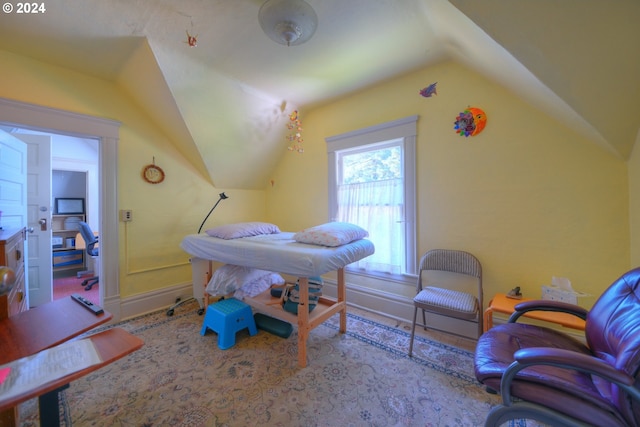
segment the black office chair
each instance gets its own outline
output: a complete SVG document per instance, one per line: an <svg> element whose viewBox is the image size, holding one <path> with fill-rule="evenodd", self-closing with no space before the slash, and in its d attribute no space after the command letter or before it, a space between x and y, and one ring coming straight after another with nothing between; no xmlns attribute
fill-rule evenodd
<svg viewBox="0 0 640 427"><path fill-rule="evenodd" d="M81 235L85 242L87 255L91 257L96 261L99 255L99 250L96 246L98 243L98 236L95 236L89 225L85 222L79 221L79 230ZM80 284L85 287L85 290L91 290L92 287L99 282L98 271L94 271L95 276L86 279ZM98 265L95 261L93 265Z"/></svg>

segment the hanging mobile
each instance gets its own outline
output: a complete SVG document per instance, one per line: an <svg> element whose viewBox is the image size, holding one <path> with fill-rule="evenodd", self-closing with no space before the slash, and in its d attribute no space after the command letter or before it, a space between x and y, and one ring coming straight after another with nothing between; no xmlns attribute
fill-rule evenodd
<svg viewBox="0 0 640 427"><path fill-rule="evenodd" d="M142 172L142 176L145 181L152 184L156 184L160 183L165 179L165 174L161 167L155 165L155 157L153 157L153 163L148 165L143 168Z"/></svg>

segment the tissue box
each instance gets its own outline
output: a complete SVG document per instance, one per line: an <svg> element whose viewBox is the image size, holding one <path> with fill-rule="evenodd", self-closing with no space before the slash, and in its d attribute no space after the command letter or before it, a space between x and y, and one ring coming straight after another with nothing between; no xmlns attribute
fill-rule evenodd
<svg viewBox="0 0 640 427"><path fill-rule="evenodd" d="M563 302L577 305L577 301L578 297L583 297L589 295L574 290L571 285L571 282L568 278L552 276L551 285L542 285L542 300L550 300Z"/></svg>
<svg viewBox="0 0 640 427"><path fill-rule="evenodd" d="M548 300L559 301L577 305L577 299L578 295L576 292L564 290L554 286L548 286L542 285L542 300Z"/></svg>

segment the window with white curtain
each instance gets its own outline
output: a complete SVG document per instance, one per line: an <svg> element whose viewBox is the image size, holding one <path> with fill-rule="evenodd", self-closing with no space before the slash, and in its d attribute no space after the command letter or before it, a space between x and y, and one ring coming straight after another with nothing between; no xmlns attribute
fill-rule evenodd
<svg viewBox="0 0 640 427"><path fill-rule="evenodd" d="M331 220L347 222L359 225L369 232L369 238L374 244L376 249L374 254L349 266L349 270L375 275L387 274L397 276L415 273L415 148L417 116L407 118L336 136L326 138L329 163L329 216Z"/></svg>

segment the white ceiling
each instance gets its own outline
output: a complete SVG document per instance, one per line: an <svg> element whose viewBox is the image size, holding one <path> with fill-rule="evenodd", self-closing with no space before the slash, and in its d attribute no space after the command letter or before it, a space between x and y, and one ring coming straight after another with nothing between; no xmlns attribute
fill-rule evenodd
<svg viewBox="0 0 640 427"><path fill-rule="evenodd" d="M308 0L318 15L319 27L308 43L290 48L275 43L263 34L256 17L263 0L46 0L46 13L34 15L0 14L0 48L119 83L171 139L195 168L218 188L264 189L279 158L286 152L285 125L289 113L296 108L302 111L385 79L447 59L454 59L501 83L585 134L594 142L623 158L628 158L640 130L640 115L635 104L640 95L640 2L636 0L482 0ZM186 32L197 37L197 47L188 47Z"/></svg>

